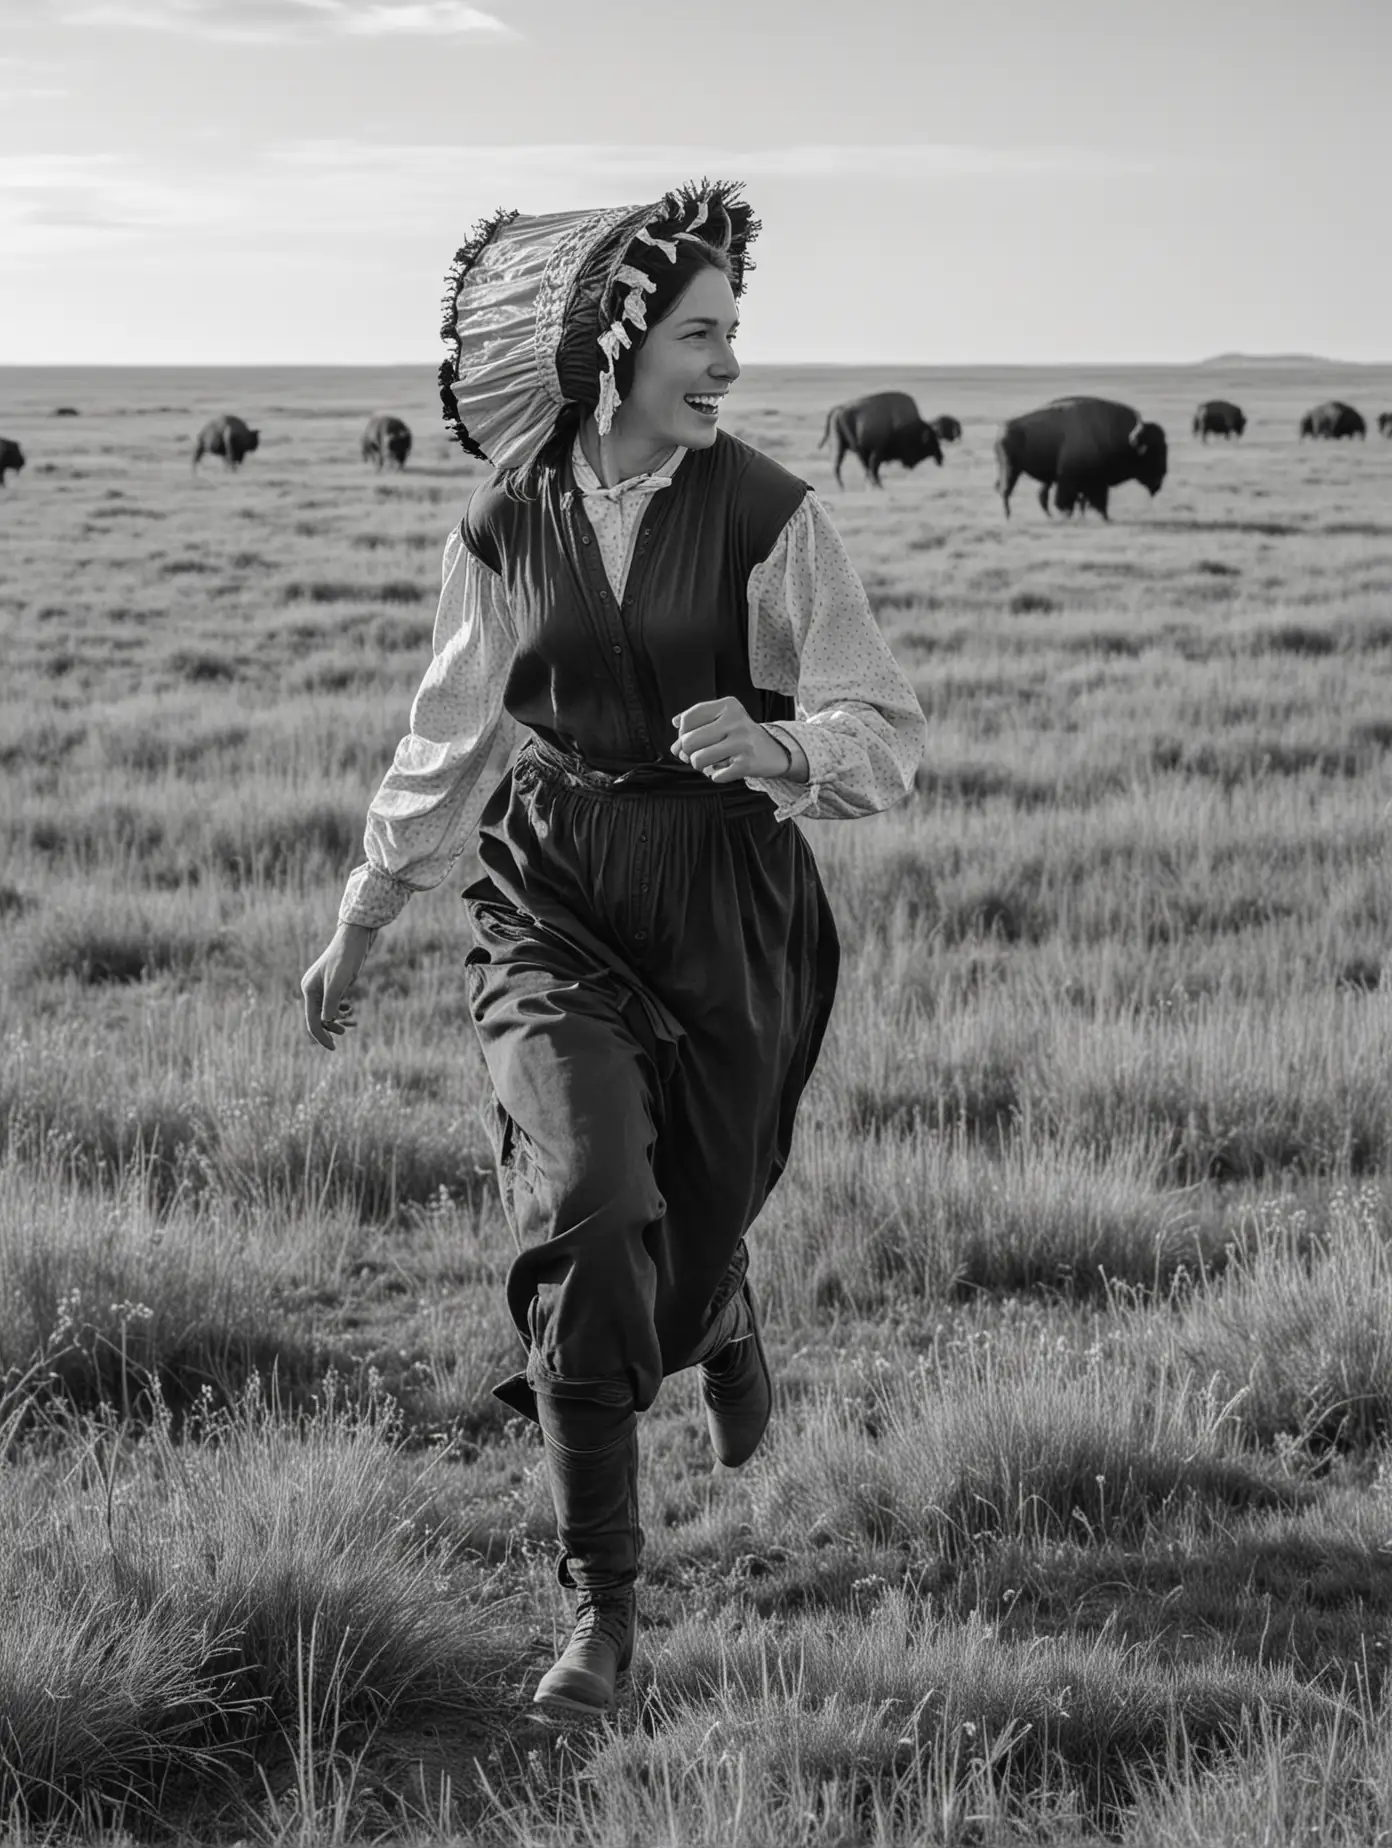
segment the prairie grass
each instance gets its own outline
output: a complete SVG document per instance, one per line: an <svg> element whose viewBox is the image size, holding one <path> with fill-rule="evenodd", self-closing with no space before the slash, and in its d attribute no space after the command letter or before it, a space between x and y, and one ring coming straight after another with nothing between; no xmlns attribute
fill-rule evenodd
<svg viewBox="0 0 1392 1848"><path fill-rule="evenodd" d="M910 1366L885 1362L868 1394L830 1389L807 1408L797 1434L773 1446L761 1490L760 1527L785 1539L800 1532L897 1549L925 1560L952 1559L981 1540L1050 1541L1078 1532L1096 1541L1136 1539L1155 1521L1178 1510L1276 1507L1301 1495L1280 1468L1243 1452L1224 1402L1183 1372L1167 1374L1132 1360L1123 1329L1096 1338L1080 1356L1045 1325L1006 1340L983 1333Z"/></svg>
<svg viewBox="0 0 1392 1848"><path fill-rule="evenodd" d="M608 1728L559 1738L529 1722L530 1686L568 1626L536 1433L489 1394L522 1354L502 1294L510 1253L481 1112L488 1090L460 982L469 858L377 941L359 987L360 1029L327 1061L304 1035L297 979L320 947L428 653L441 544L482 470L448 451L425 376L345 373L6 374L8 426L31 462L1 510L0 947L0 1795L11 1840L129 1839L843 1848L852 1843L1365 1843L1392 1827L1386 1660L1392 1635L1388 996L1392 715L1392 446L1298 448L1298 415L1328 393L1392 402L1392 376L1165 370L879 374L826 368L747 373L731 422L824 494L930 723L913 796L872 822L807 825L843 937L841 994L786 1171L750 1237L780 1401L768 1443L739 1474L713 1468L693 1377L675 1376L642 1424L643 1628L633 1686ZM1171 473L1158 500L1120 490L1111 522L1047 522L1027 496L1001 519L990 444L997 418L1075 388L1123 397L1171 428ZM836 491L818 440L827 405L882 384L966 425L943 468ZM240 472L187 467L193 431L232 398L266 435ZM361 422L389 403L417 428L412 466L381 482L357 460ZM1250 413L1242 445L1190 444L1192 403L1225 390Z"/></svg>
<svg viewBox="0 0 1392 1848"><path fill-rule="evenodd" d="M120 1822L144 1826L175 1800L208 1821L264 1775L299 1776L316 1812L324 1778L342 1775L381 1725L413 1712L485 1735L507 1653L490 1600L489 1575L461 1561L433 1505L430 1467L402 1466L387 1416L345 1411L330 1382L319 1408L298 1420L254 1390L196 1421L196 1440L176 1444L159 1416L137 1446L111 1418L52 1428L66 1437L61 1473L45 1465L43 1448L10 1464L2 1488L7 1518L25 1540L2 1564L6 1607L26 1612L23 1625L6 1624L0 1656L0 1797L9 1816L33 1825Z"/></svg>

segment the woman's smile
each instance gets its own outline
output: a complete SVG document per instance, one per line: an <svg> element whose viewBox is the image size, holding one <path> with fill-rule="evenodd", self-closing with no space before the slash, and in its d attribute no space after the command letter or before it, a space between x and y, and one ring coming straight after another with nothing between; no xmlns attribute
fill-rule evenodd
<svg viewBox="0 0 1392 1848"><path fill-rule="evenodd" d="M721 401L725 392L708 392L710 393L687 394L684 401L698 416L713 423L718 419Z"/></svg>

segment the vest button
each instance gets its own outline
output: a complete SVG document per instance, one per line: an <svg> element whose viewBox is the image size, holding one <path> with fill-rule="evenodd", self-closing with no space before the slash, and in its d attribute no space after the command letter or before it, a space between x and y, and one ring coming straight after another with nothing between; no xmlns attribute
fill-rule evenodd
<svg viewBox="0 0 1392 1848"><path fill-rule="evenodd" d="M612 651L617 655L622 655L622 645L616 643L612 645Z"/></svg>

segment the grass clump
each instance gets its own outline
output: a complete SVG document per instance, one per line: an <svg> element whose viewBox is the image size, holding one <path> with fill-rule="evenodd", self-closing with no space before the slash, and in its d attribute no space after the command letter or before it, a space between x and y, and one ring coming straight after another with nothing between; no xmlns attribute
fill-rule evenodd
<svg viewBox="0 0 1392 1848"><path fill-rule="evenodd" d="M85 987L130 985L165 973L183 977L204 973L229 947L223 934L208 934L192 928L172 930L135 915L126 920L91 914L48 916L31 931L26 952L18 959L20 976L34 982L70 979Z"/></svg>
<svg viewBox="0 0 1392 1848"><path fill-rule="evenodd" d="M314 1265L315 1231L303 1223L289 1242L283 1229L186 1200L163 1212L137 1163L98 1190L79 1182L50 1146L47 1159L23 1159L13 1147L0 1163L0 1298L7 1306L0 1332L0 1381L21 1382L30 1414L53 1398L82 1409L108 1404L147 1418L157 1400L181 1413L210 1388L220 1400L232 1397L253 1377L279 1372L291 1397L307 1389L315 1374L314 1342L284 1308L285 1282ZM342 1238L342 1229L323 1225L320 1243Z"/></svg>
<svg viewBox="0 0 1392 1848"><path fill-rule="evenodd" d="M1234 1417L1255 1441L1324 1455L1333 1449L1363 1448L1385 1441L1392 1426L1392 1255L1387 1204L1379 1187L1366 1185L1356 1190L1340 1187L1329 1197L1327 1223L1315 1233L1304 1208L1275 1205L1255 1215L1242 1248L1235 1250L1220 1283L1191 1302L1166 1340L1176 1354L1232 1402Z"/></svg>
<svg viewBox="0 0 1392 1848"><path fill-rule="evenodd" d="M392 580L375 584L357 580L349 581L314 579L289 581L282 590L282 601L286 603L306 601L318 604L345 602L376 602L396 604L418 603L428 595L426 587L414 580Z"/></svg>
<svg viewBox="0 0 1392 1848"><path fill-rule="evenodd" d="M0 1145L24 1159L33 1148L48 1151L88 1184L100 1186L104 1176L132 1174L161 1208L177 1200L220 1201L244 1210L306 1214L343 1211L363 1222L395 1221L404 1208L438 1200L477 1201L492 1184L492 1169L481 1124L466 1119L452 1098L427 1110L386 1081L321 1068L311 1083L292 1063L275 1072L256 1071L251 1056L256 1034L247 1034L191 1070L155 1069L152 1046L129 1049L124 1060L103 1048L81 1063L49 1056L80 1035L63 1024L4 1042L9 1064L0 1072ZM112 1085L111 1067L125 1065L121 1086Z"/></svg>
<svg viewBox="0 0 1392 1848"><path fill-rule="evenodd" d="M1243 1453L1238 1433L1218 1402L1182 1378L1146 1373L1119 1339L1099 1340L1081 1354L1071 1354L1036 1329L1021 1341L968 1336L906 1373L885 1369L865 1392L825 1395L819 1414L774 1452L759 1490L760 1509L774 1530L898 1547L914 1558L956 1557L979 1540L1115 1539L1142 1536L1157 1519L1184 1509L1219 1510L1282 1505L1301 1493L1277 1468Z"/></svg>
<svg viewBox="0 0 1392 1848"><path fill-rule="evenodd" d="M843 1311L906 1313L912 1306L964 1296L1032 1291L1078 1299L1103 1298L1116 1283L1163 1294L1178 1277L1213 1269L1223 1260L1227 1237L1220 1214L1201 1215L1191 1198L1166 1186L1164 1148L1146 1140L1104 1151L1071 1137L1008 1127L994 1144L982 1145L959 1123L938 1131L922 1125L903 1133L820 1125L807 1133L770 1208L760 1275L790 1326Z"/></svg>
<svg viewBox="0 0 1392 1848"><path fill-rule="evenodd" d="M676 1629L654 1663L662 1689L648 1726L606 1741L590 1764L565 1838L595 1841L926 1842L1035 1840L1084 1837L1099 1826L1114 1830L1139 1791L1157 1786L1181 1755L1210 1764L1267 1726L1278 1734L1314 1720L1324 1707L1286 1677L1214 1662L1177 1671L1150 1654L1124 1650L1108 1639L1004 1643L987 1623L943 1623L911 1597L895 1592L852 1634L821 1619L795 1620L777 1641L731 1634L728 1627L691 1623Z"/></svg>
<svg viewBox="0 0 1392 1848"><path fill-rule="evenodd" d="M198 1444L175 1445L164 1427L131 1449L108 1420L94 1423L77 1447L83 1465L57 1477L25 1464L7 1478L0 1518L27 1543L0 1551L0 1594L27 1622L6 1625L0 1647L0 1799L8 1815L51 1828L106 1815L173 1825L195 1813L239 1811L242 1828L265 1786L298 1779L311 1815L353 1769L381 1726L428 1715L476 1742L488 1734L508 1653L487 1607L487 1581L444 1541L430 1469L403 1460L389 1410L346 1411L329 1381L319 1408L296 1419L252 1389L231 1409L206 1414Z"/></svg>

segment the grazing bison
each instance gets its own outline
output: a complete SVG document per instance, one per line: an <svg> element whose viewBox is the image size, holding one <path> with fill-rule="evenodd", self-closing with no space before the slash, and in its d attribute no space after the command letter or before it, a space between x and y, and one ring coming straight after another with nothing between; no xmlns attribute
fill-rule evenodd
<svg viewBox="0 0 1392 1848"><path fill-rule="evenodd" d="M1229 401L1219 400L1206 400L1197 407L1193 422L1193 435L1202 437L1205 443L1210 435L1220 435L1225 438L1240 437L1244 434L1246 422L1245 415L1239 406Z"/></svg>
<svg viewBox="0 0 1392 1848"><path fill-rule="evenodd" d="M10 470L17 472L25 466L25 460L19 444L10 439L0 438L0 486L4 486L5 473Z"/></svg>
<svg viewBox="0 0 1392 1848"><path fill-rule="evenodd" d="M55 408L52 415L56 417L74 417L80 414L77 407L64 405Z"/></svg>
<svg viewBox="0 0 1392 1848"><path fill-rule="evenodd" d="M363 461L371 460L379 471L389 459L399 468L404 467L412 447L412 433L404 421L398 417L386 413L372 416L362 436L361 451Z"/></svg>
<svg viewBox="0 0 1392 1848"><path fill-rule="evenodd" d="M248 427L241 418L229 414L213 418L206 423L198 434L192 460L194 468L204 454L223 456L228 466L239 466L244 456L259 447L259 431Z"/></svg>
<svg viewBox="0 0 1392 1848"><path fill-rule="evenodd" d="M931 426L941 442L947 443L959 441L962 436L962 425L956 417L945 413L931 420Z"/></svg>
<svg viewBox="0 0 1392 1848"><path fill-rule="evenodd" d="M1047 515L1051 486L1057 511L1069 515L1089 504L1106 520L1110 489L1134 478L1155 495L1163 483L1167 468L1167 441L1162 426L1142 419L1132 407L1096 397L1064 398L1004 423L995 445L998 468L998 485L1007 518L1011 494L1022 473L1042 483L1039 501Z"/></svg>
<svg viewBox="0 0 1392 1848"><path fill-rule="evenodd" d="M1342 401L1330 400L1314 408L1302 418L1299 429L1299 436L1325 439L1366 438L1366 425L1361 413Z"/></svg>
<svg viewBox="0 0 1392 1848"><path fill-rule="evenodd" d="M1377 426L1380 434L1386 437L1392 437L1392 412L1384 412L1379 414L1377 421Z"/></svg>
<svg viewBox="0 0 1392 1848"><path fill-rule="evenodd" d="M837 446L834 473L838 486L842 486L842 462L848 449L856 454L874 486L882 487L878 471L886 461L899 461L909 470L929 457L941 466L942 452L939 439L932 425L922 419L914 399L904 392L887 392L870 395L832 408L828 415L819 447L824 446L834 428Z"/></svg>

